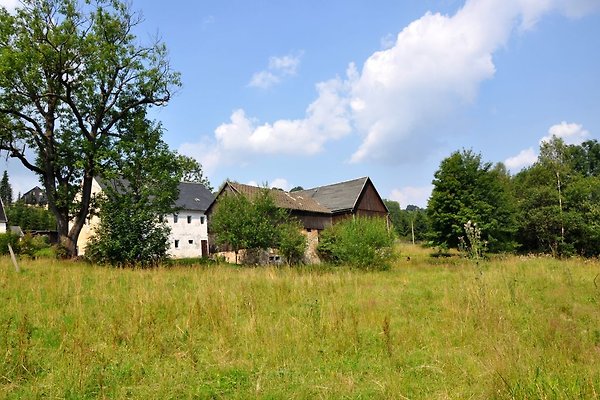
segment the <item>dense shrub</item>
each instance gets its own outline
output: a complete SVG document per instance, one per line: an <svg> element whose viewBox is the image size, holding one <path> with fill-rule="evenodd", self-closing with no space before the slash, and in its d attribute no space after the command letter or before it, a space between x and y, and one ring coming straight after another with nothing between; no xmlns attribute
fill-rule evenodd
<svg viewBox="0 0 600 400"><path fill-rule="evenodd" d="M339 264L346 264L363 269L388 269L393 256L394 233L388 228L385 220L378 218L363 218L359 217L346 220L323 231L320 238L318 248L319 255L324 261Z"/></svg>
<svg viewBox="0 0 600 400"><path fill-rule="evenodd" d="M0 236L0 254L4 255L9 254L8 243L12 246L14 252L17 253L19 252L19 236L11 233L2 233Z"/></svg>
<svg viewBox="0 0 600 400"><path fill-rule="evenodd" d="M19 245L19 254L28 256L32 258L37 257L44 257L53 255L53 251L51 250L51 246L46 236L34 236L27 232L21 239Z"/></svg>

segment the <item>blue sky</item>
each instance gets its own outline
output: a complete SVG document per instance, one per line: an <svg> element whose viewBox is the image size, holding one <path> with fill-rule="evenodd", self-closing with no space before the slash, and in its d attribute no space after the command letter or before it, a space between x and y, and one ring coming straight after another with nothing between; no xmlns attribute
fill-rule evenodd
<svg viewBox="0 0 600 400"><path fill-rule="evenodd" d="M306 188L369 175L383 197L400 201L402 208L409 204L426 205L434 173L442 159L457 149L468 148L482 153L484 160L505 162L513 173L535 160L540 140L555 133L571 144L600 136L600 0L509 0L307 1L183 1L133 0L133 8L142 12L145 21L137 29L140 41L150 41L157 33L169 47L172 67L182 73L183 85L169 105L152 113L166 128L166 140L174 150L198 158L215 188L227 178L244 183L266 183L287 189L299 185ZM15 192L28 190L37 180L12 163L3 162L10 172ZM12 1L0 0L6 6Z"/></svg>

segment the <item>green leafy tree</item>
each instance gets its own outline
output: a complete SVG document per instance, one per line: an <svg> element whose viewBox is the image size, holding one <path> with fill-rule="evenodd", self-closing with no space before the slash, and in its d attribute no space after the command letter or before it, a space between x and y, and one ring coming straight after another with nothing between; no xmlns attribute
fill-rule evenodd
<svg viewBox="0 0 600 400"><path fill-rule="evenodd" d="M428 203L428 215L430 219L433 239L436 244L458 247L460 237L465 236L464 225L469 221L476 222L482 233L482 239L486 241L490 251L512 250L514 246L513 236L516 229L514 214L513 203L510 198L510 193L503 184L498 171L494 170L491 163L483 162L480 155L468 150L464 150L459 152L455 152L441 162L439 169L435 173L433 183L434 187Z"/></svg>
<svg viewBox="0 0 600 400"><path fill-rule="evenodd" d="M136 118L121 124L122 138L112 151L119 153L110 157L111 163L105 167L106 174L103 178L107 184L101 197L96 199L100 223L86 249L86 255L93 261L121 266L133 265L138 266L153 266L166 258L169 246L168 242L170 230L161 216L175 212L174 205L178 195L178 185L181 178L185 173L178 158L161 139L162 135L160 126L149 122L141 111Z"/></svg>
<svg viewBox="0 0 600 400"><path fill-rule="evenodd" d="M38 230L56 230L56 221L53 215L45 207L24 204L22 201L18 201L5 208L10 225L20 226L23 231Z"/></svg>
<svg viewBox="0 0 600 400"><path fill-rule="evenodd" d="M210 219L210 230L215 236L217 245L224 246L230 246L234 252L236 257L236 264L238 261L238 255L240 250L248 247L248 239L252 230L251 221L249 217L253 211L252 203L244 196L228 194L221 197L216 205L214 213Z"/></svg>
<svg viewBox="0 0 600 400"><path fill-rule="evenodd" d="M1 198L4 205L7 206L11 204L12 202L12 188L9 181L9 177L7 171L5 170L3 174L2 178L0 181L0 198Z"/></svg>
<svg viewBox="0 0 600 400"><path fill-rule="evenodd" d="M290 264L299 260L297 252L302 246L306 247L306 239L300 232L298 226L286 211L276 206L270 194L266 188L251 200L244 196L230 193L226 194L219 199L214 212L210 219L210 230L214 235L218 245L230 246L236 256L237 263L240 249L245 249L248 257L243 262L256 261L254 257L258 251L273 248L279 248ZM297 234L292 233L297 229Z"/></svg>
<svg viewBox="0 0 600 400"><path fill-rule="evenodd" d="M410 226L411 232L411 236L414 231L414 239L417 241L422 241L426 239L430 236L431 230L429 219L427 214L427 210L416 206L407 206L406 210L403 210L402 213L406 216L407 222Z"/></svg>
<svg viewBox="0 0 600 400"><path fill-rule="evenodd" d="M383 199L384 202L390 214L390 218L392 225L398 236L404 237L408 236L409 228L407 225L406 220L402 214L402 211L398 202L393 200Z"/></svg>
<svg viewBox="0 0 600 400"><path fill-rule="evenodd" d="M291 265L298 264L303 261L305 252L307 247L306 237L301 232L303 228L299 222L291 220L284 223L279 226L279 241L277 246L288 264Z"/></svg>
<svg viewBox="0 0 600 400"><path fill-rule="evenodd" d="M560 139L555 137L541 144L539 160L533 165L519 172L513 179L512 183L518 207L518 239L522 246L522 251L529 251L549 253L555 256L565 256L575 253L587 256L600 255L600 247L597 240L600 236L600 189L598 185L600 177L595 173L596 158L594 154L595 144L592 140L579 145L567 145Z"/></svg>
<svg viewBox="0 0 600 400"><path fill-rule="evenodd" d="M74 255L79 234L90 210L92 181L95 175L103 175L108 156L115 154L112 150L120 141L123 133L117 127L141 109L165 105L171 97L172 89L180 85L179 75L171 70L165 45L158 40L146 46L140 44L134 34L141 19L123 2L118 0L22 0L14 15L0 7L0 148L39 176L47 195L49 209L55 217L60 238L69 255Z"/></svg>
<svg viewBox="0 0 600 400"><path fill-rule="evenodd" d="M594 176L600 176L600 143L596 140L588 140L579 145L570 145L565 148L566 157L572 168L577 172L581 174L585 177Z"/></svg>
<svg viewBox="0 0 600 400"><path fill-rule="evenodd" d="M198 161L193 158L183 155L178 155L178 163L179 161L181 171L183 171L183 175L180 179L184 182L200 183L204 185L208 190L213 191L214 189L211 185L208 179L204 174L202 166Z"/></svg>

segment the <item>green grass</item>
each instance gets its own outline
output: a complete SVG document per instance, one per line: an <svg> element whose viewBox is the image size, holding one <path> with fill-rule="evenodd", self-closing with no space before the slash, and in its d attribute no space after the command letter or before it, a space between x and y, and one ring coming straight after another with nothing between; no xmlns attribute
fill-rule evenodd
<svg viewBox="0 0 600 400"><path fill-rule="evenodd" d="M69 262L21 260L22 274L16 274L8 258L0 259L0 398L265 398L383 398L464 399L513 398L584 399L600 397L600 276L600 261L507 257L476 264L456 258L433 258L422 248L406 246L391 272L364 272L342 268L244 268L228 266L175 267L151 270L108 269Z"/></svg>

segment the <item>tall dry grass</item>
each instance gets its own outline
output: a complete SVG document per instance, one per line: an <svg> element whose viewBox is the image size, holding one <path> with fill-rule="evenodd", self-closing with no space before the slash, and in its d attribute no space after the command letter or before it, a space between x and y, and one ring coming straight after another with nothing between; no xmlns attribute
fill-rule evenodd
<svg viewBox="0 0 600 400"><path fill-rule="evenodd" d="M23 274L16 274L7 259L0 260L0 398L428 398L597 398L600 394L600 277L600 262L594 261L510 257L475 264L457 258L433 259L421 248L405 246L393 270L385 272L362 272L346 269L239 268L228 266L142 270L117 270L67 262L22 261Z"/></svg>

